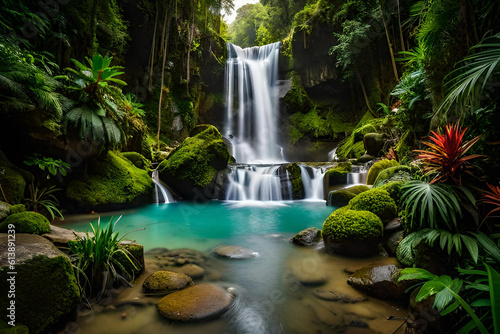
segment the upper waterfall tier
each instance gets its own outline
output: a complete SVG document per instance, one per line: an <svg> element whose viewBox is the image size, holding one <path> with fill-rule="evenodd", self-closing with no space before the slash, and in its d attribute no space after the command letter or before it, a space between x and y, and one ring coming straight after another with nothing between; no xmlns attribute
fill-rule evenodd
<svg viewBox="0 0 500 334"><path fill-rule="evenodd" d="M277 86L279 50L280 42L267 45L243 49L227 42L228 54L225 76L226 105L225 136L231 141L233 148L233 155L238 163L277 163L284 162L283 150L279 144L278 125L278 91Z"/></svg>

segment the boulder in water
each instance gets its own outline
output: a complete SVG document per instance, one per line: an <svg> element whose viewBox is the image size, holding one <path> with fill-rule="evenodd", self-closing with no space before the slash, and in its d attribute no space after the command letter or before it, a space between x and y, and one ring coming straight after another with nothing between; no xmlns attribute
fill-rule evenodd
<svg viewBox="0 0 500 334"><path fill-rule="evenodd" d="M169 271L157 271L149 276L143 283L142 287L144 293L148 294L163 295L177 291L194 285L192 278L186 275L181 273L177 273Z"/></svg>
<svg viewBox="0 0 500 334"><path fill-rule="evenodd" d="M315 246L318 242L322 240L321 230L314 227L310 227L300 232L293 237L291 238L291 242L296 245L303 246Z"/></svg>
<svg viewBox="0 0 500 334"><path fill-rule="evenodd" d="M383 223L387 223L397 216L397 207L395 201L390 197L389 193L383 190L377 189L372 189L362 193L350 200L349 205L352 210L369 211L377 215L381 219Z"/></svg>
<svg viewBox="0 0 500 334"><path fill-rule="evenodd" d="M260 256L259 253L244 247L238 246L220 246L214 250L214 254L220 257L232 259L245 259L256 258Z"/></svg>
<svg viewBox="0 0 500 334"><path fill-rule="evenodd" d="M219 286L204 283L187 288L170 294L160 299L157 305L157 309L162 316L170 320L183 322L200 321L217 317L224 313L230 307L232 300L232 295Z"/></svg>

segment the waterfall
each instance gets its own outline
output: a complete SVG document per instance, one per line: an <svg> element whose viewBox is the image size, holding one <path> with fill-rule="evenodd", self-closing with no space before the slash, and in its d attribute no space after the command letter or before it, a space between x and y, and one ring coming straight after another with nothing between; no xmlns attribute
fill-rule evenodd
<svg viewBox="0 0 500 334"><path fill-rule="evenodd" d="M353 164L351 173L348 174L347 179L347 184L349 185L366 184L367 179L368 169L366 166L362 165L354 165Z"/></svg>
<svg viewBox="0 0 500 334"><path fill-rule="evenodd" d="M154 169L152 173L152 179L155 184L154 197L154 203L168 203L175 202L175 201L172 195L166 187L162 185L159 179L158 173L158 169Z"/></svg>
<svg viewBox="0 0 500 334"><path fill-rule="evenodd" d="M323 169L310 167L309 166L299 165L301 171L302 181L304 189L304 200L324 200L324 176L325 172Z"/></svg>
<svg viewBox="0 0 500 334"><path fill-rule="evenodd" d="M226 200L236 200L241 201L245 200L262 201L278 201L283 200L281 188L281 180L278 171L279 165L262 165L258 166L254 165L230 165L231 172L228 177L228 187L226 193Z"/></svg>
<svg viewBox="0 0 500 334"><path fill-rule="evenodd" d="M278 71L278 62L280 42L267 45L243 49L227 42L228 55L225 80L226 98L225 136L231 141L233 148L233 155L238 163L279 163L285 161L278 139L278 91L277 87Z"/></svg>
<svg viewBox="0 0 500 334"><path fill-rule="evenodd" d="M335 147L335 148L331 150L328 154L328 161L336 161L338 158L336 153L337 147Z"/></svg>

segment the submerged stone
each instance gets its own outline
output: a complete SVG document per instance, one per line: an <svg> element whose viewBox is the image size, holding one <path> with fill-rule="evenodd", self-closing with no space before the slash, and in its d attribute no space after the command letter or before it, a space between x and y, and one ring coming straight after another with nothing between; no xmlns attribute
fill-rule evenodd
<svg viewBox="0 0 500 334"><path fill-rule="evenodd" d="M257 258L260 256L259 253L244 247L238 246L220 246L214 250L214 254L220 257L232 259L244 259Z"/></svg>
<svg viewBox="0 0 500 334"><path fill-rule="evenodd" d="M192 278L184 274L168 271L157 271L146 278L142 286L144 293L150 294L163 295L189 287L194 285Z"/></svg>
<svg viewBox="0 0 500 334"><path fill-rule="evenodd" d="M198 279L203 277L205 273L205 270L201 267L195 264L185 264L187 265L180 266L168 267L169 270L175 272L184 274L192 278L193 279Z"/></svg>
<svg viewBox="0 0 500 334"><path fill-rule="evenodd" d="M224 313L230 306L233 298L230 293L218 286L210 284L200 284L175 292L164 297L157 303L157 309L162 316L170 320L183 322L200 321L217 317Z"/></svg>
<svg viewBox="0 0 500 334"><path fill-rule="evenodd" d="M310 227L300 232L293 237L291 238L291 242L296 245L303 246L315 246L318 242L322 240L321 230L314 227Z"/></svg>

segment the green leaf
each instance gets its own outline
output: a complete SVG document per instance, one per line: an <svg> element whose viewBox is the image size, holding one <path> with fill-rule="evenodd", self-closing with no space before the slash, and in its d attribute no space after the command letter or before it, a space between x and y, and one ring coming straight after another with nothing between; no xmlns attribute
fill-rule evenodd
<svg viewBox="0 0 500 334"><path fill-rule="evenodd" d="M496 334L500 333L500 275L497 271L487 264L485 262L485 266L488 273L489 286L490 292L491 310L493 319L494 329L494 333Z"/></svg>

